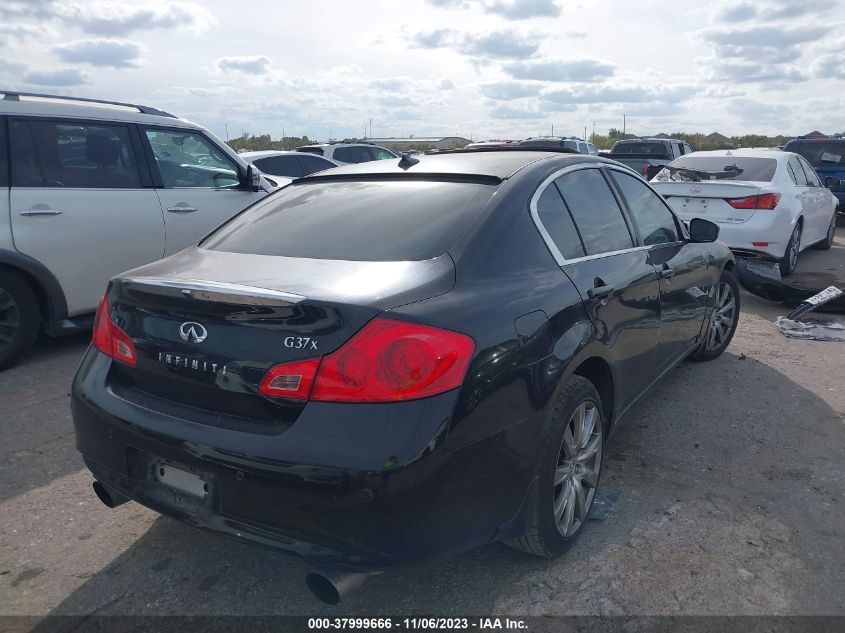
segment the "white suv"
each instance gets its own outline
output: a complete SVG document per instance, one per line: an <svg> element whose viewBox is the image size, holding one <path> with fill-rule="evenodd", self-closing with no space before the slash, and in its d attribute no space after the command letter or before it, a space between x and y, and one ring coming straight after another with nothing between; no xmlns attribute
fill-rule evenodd
<svg viewBox="0 0 845 633"><path fill-rule="evenodd" d="M152 107L0 90L0 235L0 369L10 366L30 348L41 326L51 337L89 327L105 287L113 275L183 250L248 205L266 195L270 185L261 181L259 174L224 143L199 126Z"/></svg>
<svg viewBox="0 0 845 633"><path fill-rule="evenodd" d="M296 151L310 153L325 157L339 164L349 164L396 158L400 158L398 154L383 147L368 143L350 143L331 142L331 143L313 144L296 148Z"/></svg>

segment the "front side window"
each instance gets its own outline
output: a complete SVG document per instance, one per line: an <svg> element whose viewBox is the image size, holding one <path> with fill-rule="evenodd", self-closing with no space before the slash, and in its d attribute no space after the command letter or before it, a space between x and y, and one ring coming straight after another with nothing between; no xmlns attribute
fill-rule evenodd
<svg viewBox="0 0 845 633"><path fill-rule="evenodd" d="M18 186L88 188L141 188L140 175L134 151L129 139L129 132L127 126L84 122L77 123L65 122L15 120L11 122L11 133L13 185Z"/></svg>
<svg viewBox="0 0 845 633"><path fill-rule="evenodd" d="M225 155L223 151L201 134L178 129L147 129L145 133L150 145L165 188L237 188L240 184L236 164Z"/></svg>
<svg viewBox="0 0 845 633"><path fill-rule="evenodd" d="M552 241L565 259L569 260L584 256L585 252L574 223L564 203L556 186L552 184L545 189L537 201L537 212L538 218Z"/></svg>
<svg viewBox="0 0 845 633"><path fill-rule="evenodd" d="M627 203L632 218L644 245L648 246L675 242L678 240L676 223L672 214L657 194L636 178L622 172L612 171L612 177L617 184Z"/></svg>
<svg viewBox="0 0 845 633"><path fill-rule="evenodd" d="M336 166L329 161L324 159L306 155L298 156L304 168L304 175L308 175L332 168Z"/></svg>
<svg viewBox="0 0 845 633"><path fill-rule="evenodd" d="M815 171L805 160L799 159L799 163L800 163L803 169L809 186L822 187L821 182L819 178Z"/></svg>
<svg viewBox="0 0 845 633"><path fill-rule="evenodd" d="M395 158L395 155L387 150L380 148L373 148L373 152L375 156L375 160L382 160Z"/></svg>
<svg viewBox="0 0 845 633"><path fill-rule="evenodd" d="M621 210L606 181L598 169L582 169L562 176L555 181L576 225L588 256L627 249L633 247L633 242Z"/></svg>

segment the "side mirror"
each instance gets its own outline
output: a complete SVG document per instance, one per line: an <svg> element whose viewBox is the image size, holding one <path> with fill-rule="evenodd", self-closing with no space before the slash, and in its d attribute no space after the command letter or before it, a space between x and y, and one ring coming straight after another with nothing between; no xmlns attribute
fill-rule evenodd
<svg viewBox="0 0 845 633"><path fill-rule="evenodd" d="M247 168L246 177L246 186L249 191L258 192L261 188L261 174L259 170L255 169L253 165L249 164Z"/></svg>
<svg viewBox="0 0 845 633"><path fill-rule="evenodd" d="M711 221L699 218L692 218L689 223L689 233L691 241L697 243L707 243L716 241L719 235L720 227Z"/></svg>
<svg viewBox="0 0 845 633"><path fill-rule="evenodd" d="M827 188L832 188L841 186L841 181L839 178L832 176L827 176L824 180L824 186Z"/></svg>

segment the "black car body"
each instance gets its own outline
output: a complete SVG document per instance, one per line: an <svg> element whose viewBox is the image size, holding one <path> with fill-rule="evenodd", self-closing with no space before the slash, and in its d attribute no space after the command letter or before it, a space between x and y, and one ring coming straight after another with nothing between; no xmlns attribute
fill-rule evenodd
<svg viewBox="0 0 845 633"><path fill-rule="evenodd" d="M714 314L719 278L734 265L730 252L719 242L695 242L648 184L612 161L576 154L514 150L446 153L422 157L415 163L388 161L349 166L302 179L245 210L194 248L114 278L102 303L93 346L86 353L73 384L73 414L78 447L94 476L109 490L191 524L301 554L315 563L365 570L414 561L524 534L527 500L540 483L536 464L548 441L556 399L575 374L594 384L609 429L615 428L635 401L670 368L701 348ZM385 336L412 331L398 351ZM273 374L272 367L293 362L295 370ZM193 484L176 481L191 472Z"/></svg>

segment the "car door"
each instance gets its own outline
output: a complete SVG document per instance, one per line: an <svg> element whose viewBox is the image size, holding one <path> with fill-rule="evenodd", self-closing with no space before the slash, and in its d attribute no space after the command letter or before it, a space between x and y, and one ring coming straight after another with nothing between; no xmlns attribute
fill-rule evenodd
<svg viewBox="0 0 845 633"><path fill-rule="evenodd" d="M253 202L266 195L264 191L254 192L249 189L238 165L214 142L200 131L178 128L144 127L142 132L153 173L154 182L165 220L165 253L169 255L179 251L196 242L216 227Z"/></svg>
<svg viewBox="0 0 845 633"><path fill-rule="evenodd" d="M543 185L535 196L534 208L535 218L563 271L577 287L599 339L605 345L606 359L614 365L615 392L622 410L633 401L656 377L656 347L659 331L659 287L655 270L649 261L647 250L636 246L630 228L602 170L593 166L569 169Z"/></svg>
<svg viewBox="0 0 845 633"><path fill-rule="evenodd" d="M12 117L9 122L12 186L10 190L11 224L17 250L36 259L51 271L63 288L71 317L95 310L110 278L119 273L161 258L164 253L164 233L161 206L152 185L136 130L132 125L98 121Z"/></svg>
<svg viewBox="0 0 845 633"><path fill-rule="evenodd" d="M807 245L817 242L826 237L830 223L830 210L827 204L828 194L817 174L810 164L801 155L797 159L804 171L808 185L807 196L810 207L807 212L809 217L805 220L805 227L806 239L802 239L802 243Z"/></svg>
<svg viewBox="0 0 845 633"><path fill-rule="evenodd" d="M634 227L639 243L647 249L649 259L659 277L660 295L660 326L658 352L661 369L672 365L690 353L697 345L707 311L712 301L713 281L712 271L708 270L708 245L686 242L677 219L661 197L643 181L626 171L610 167L608 172L617 189Z"/></svg>

